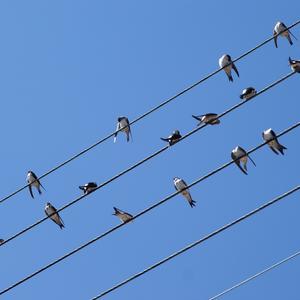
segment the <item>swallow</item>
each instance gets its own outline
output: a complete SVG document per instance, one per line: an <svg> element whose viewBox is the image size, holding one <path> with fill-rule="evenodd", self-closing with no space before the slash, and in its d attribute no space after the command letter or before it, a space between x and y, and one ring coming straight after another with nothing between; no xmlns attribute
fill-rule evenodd
<svg viewBox="0 0 300 300"><path fill-rule="evenodd" d="M42 193L41 188L42 186L45 191L45 188L43 187L35 173L32 171L28 171L27 176L27 182L29 185L29 191L32 198L34 198L34 196L32 190L32 186L36 187L38 191L39 195L40 194Z"/></svg>
<svg viewBox="0 0 300 300"><path fill-rule="evenodd" d="M192 208L195 206L196 201L193 200L189 191L189 190L185 188L188 186L184 180L177 177L173 178L173 181L175 188L177 191L181 191L181 193L187 200Z"/></svg>
<svg viewBox="0 0 300 300"><path fill-rule="evenodd" d="M212 113L207 113L203 115L197 115L199 116L192 115L192 117L199 121L198 125L196 126L200 126L203 123L207 124L214 125L220 124L220 120L218 118L218 114Z"/></svg>
<svg viewBox="0 0 300 300"><path fill-rule="evenodd" d="M296 37L292 34L290 30L288 30L286 25L282 22L277 22L274 28L273 32L275 47L278 48L277 41L278 36L286 37L288 40L290 45L294 45L293 44L290 34L291 35L296 39Z"/></svg>
<svg viewBox="0 0 300 300"><path fill-rule="evenodd" d="M178 142L182 136L181 135L179 131L180 130L176 130L168 137L166 138L162 138L160 139L169 143L169 146L171 146Z"/></svg>
<svg viewBox="0 0 300 300"><path fill-rule="evenodd" d="M97 184L94 182L89 182L83 185L84 186L79 186L79 189L83 190L84 194L88 194L92 192L97 188Z"/></svg>
<svg viewBox="0 0 300 300"><path fill-rule="evenodd" d="M61 218L57 212L56 208L48 202L45 207L45 211L46 215L62 229L65 227L63 222Z"/></svg>
<svg viewBox="0 0 300 300"><path fill-rule="evenodd" d="M1 245L6 241L4 239L0 239L0 245Z"/></svg>
<svg viewBox="0 0 300 300"><path fill-rule="evenodd" d="M233 69L239 78L239 73L237 69L230 56L231 55L225 54L219 59L219 64L220 68L224 69L225 72L228 77L229 81L233 82L233 78L231 74L231 69Z"/></svg>
<svg viewBox="0 0 300 300"><path fill-rule="evenodd" d="M118 132L120 131L125 133L126 134L127 142L129 142L130 138L132 139L131 129L130 128L129 121L127 117L121 116L123 117L118 117L117 127L116 132L114 136L114 142L116 142Z"/></svg>
<svg viewBox="0 0 300 300"><path fill-rule="evenodd" d="M274 153L278 155L280 153L276 152L279 151L283 156L284 154L284 150L287 150L287 148L279 143L276 135L274 131L270 128L266 130L262 133L262 136L265 142L268 142L268 144L270 148Z"/></svg>
<svg viewBox="0 0 300 300"><path fill-rule="evenodd" d="M255 89L256 88L251 87L247 87L249 88L246 88L243 90L241 96L240 94L240 99L245 100L247 100L253 97L257 92Z"/></svg>
<svg viewBox="0 0 300 300"><path fill-rule="evenodd" d="M247 163L248 157L254 165L255 167L256 165L255 163L243 148L239 146L236 147L236 148L232 150L231 155L232 161L233 159L235 163L244 174L248 175L247 170ZM242 168L241 163L243 163L243 167Z"/></svg>
<svg viewBox="0 0 300 300"><path fill-rule="evenodd" d="M292 70L292 71L300 73L300 61L298 60L292 60L289 56L289 64Z"/></svg>
<svg viewBox="0 0 300 300"><path fill-rule="evenodd" d="M114 212L113 215L117 216L123 223L126 223L132 220L133 216L130 214L119 209L115 207L113 207L114 208Z"/></svg>

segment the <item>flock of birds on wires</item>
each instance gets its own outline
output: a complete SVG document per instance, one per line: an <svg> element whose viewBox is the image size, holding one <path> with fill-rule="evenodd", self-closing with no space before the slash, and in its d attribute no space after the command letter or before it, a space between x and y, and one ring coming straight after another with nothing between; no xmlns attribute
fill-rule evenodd
<svg viewBox="0 0 300 300"><path fill-rule="evenodd" d="M248 174L247 166L248 158L256 167L256 164L246 151L240 146L236 146L231 153L231 157L239 169L246 175ZM287 148L279 143L276 133L270 128L262 132L263 140L267 143L271 150L276 154L280 154L284 155L284 152ZM224 70L230 82L233 82L232 69L239 78L239 74L238 69L228 54L224 54L219 60L219 67ZM278 36L286 38L290 45L294 45L291 36L295 37L283 22L277 22L273 31L275 47L278 48ZM196 201L192 197L187 184L182 178L174 177L173 182L176 190L182 194L192 208L196 205ZM122 116L117 119L117 128L114 137L114 142L116 142L118 133L123 132L126 136L127 143L132 140L132 136L129 118ZM38 177L33 171L28 171L27 176L27 180L29 192L32 198L34 198L33 188L35 188L39 194L42 194L42 188L45 190ZM193 115L192 117L200 122L196 125L198 126L202 124L213 125L219 125L220 121L217 113L207 113L200 115ZM47 202L44 209L47 216L62 229L65 227L64 223L57 210L50 202ZM161 140L168 143L169 147L178 142L182 137L182 136L179 130L175 130L167 137L162 137ZM129 222L133 217L131 214L116 207L113 207L114 211L113 215L117 216L123 223ZM257 92L254 87L247 87L242 92L240 96L240 100L247 101L253 97ZM89 182L79 187L85 195L94 191L98 186L96 182ZM300 73L300 60L294 60L289 57L288 61L292 71ZM4 239L0 239L0 244L4 243Z"/></svg>

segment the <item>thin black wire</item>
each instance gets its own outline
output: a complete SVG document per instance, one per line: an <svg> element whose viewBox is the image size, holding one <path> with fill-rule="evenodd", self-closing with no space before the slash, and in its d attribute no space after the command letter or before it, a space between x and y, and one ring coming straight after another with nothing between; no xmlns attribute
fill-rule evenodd
<svg viewBox="0 0 300 300"><path fill-rule="evenodd" d="M5 293L23 283L34 277L40 273L55 265L61 261L80 251L98 240L103 238L128 223L122 223L118 225L101 234L93 239L82 245L45 266L36 271L19 281L5 289L0 292L0 296ZM151 206L142 211L133 217L132 220L133 220L143 215L166 202L180 193L182 191L177 191ZM226 168L235 162L231 161L222 166L207 174L201 177L186 187L186 189L190 188L204 180ZM288 128L276 136L279 137L289 132L299 126L300 126L300 122ZM267 144L267 141L246 152L250 154Z"/></svg>
<svg viewBox="0 0 300 300"><path fill-rule="evenodd" d="M291 190L279 196L259 207L246 214L235 220L225 225L209 234L193 243L187 246L165 258L140 272L135 274L127 279L121 282L110 288L90 300L95 300L101 298L106 295L126 284L150 271L172 259L198 245L231 227L257 213L281 200L300 189L299 185Z"/></svg>
<svg viewBox="0 0 300 300"><path fill-rule="evenodd" d="M128 126L132 125L137 122L161 108L192 89L207 80L221 71L228 66L227 65L222 68L220 68L213 72L209 74L197 82L191 85L185 89L171 97L166 100L135 119L131 122L130 122ZM121 129L112 133L103 138L70 158L51 169L42 175L38 178L39 180L45 177L54 172L75 159L89 151L100 144L104 142L115 135L115 133L121 131ZM269 42L274 39L274 37L279 35L283 32L292 28L300 23L300 20L297 21L278 34L271 37L266 40L255 47L249 50L232 61L236 62L250 54ZM22 187L11 193L0 200L0 204L17 194L29 186L29 184L27 184Z"/></svg>
<svg viewBox="0 0 300 300"><path fill-rule="evenodd" d="M158 155L167 150L170 146L165 146L159 150L119 173L108 180L101 184L96 188L95 188L93 192L105 186L113 181L129 172L139 166ZM218 116L219 119L253 99L290 77L296 73L292 72L287 75L274 82L265 88L260 91L252 97L247 100L238 103L225 111ZM23 234L35 227L46 220L50 217L45 217L30 225L4 241L1 245L2 246L13 240ZM82 195L70 202L58 209L57 208L57 213L69 207L78 202L92 193ZM190 136L208 125L209 124L204 124L197 127L182 137L179 142Z"/></svg>
<svg viewBox="0 0 300 300"><path fill-rule="evenodd" d="M272 265L246 279L231 287L216 295L211 298L209 298L209 300L213 300L217 299L231 291L251 281L273 269L289 261L290 260L295 258L300 255L300 251L297 252Z"/></svg>

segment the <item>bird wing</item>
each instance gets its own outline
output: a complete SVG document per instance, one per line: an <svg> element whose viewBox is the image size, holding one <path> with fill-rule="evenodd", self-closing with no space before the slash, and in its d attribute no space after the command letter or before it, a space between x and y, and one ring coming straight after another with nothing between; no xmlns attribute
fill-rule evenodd
<svg viewBox="0 0 300 300"><path fill-rule="evenodd" d="M273 32L274 39L275 47L278 48L277 41L278 36L275 30Z"/></svg>
<svg viewBox="0 0 300 300"><path fill-rule="evenodd" d="M235 72L239 78L239 73L234 63L232 61L232 67Z"/></svg>
<svg viewBox="0 0 300 300"><path fill-rule="evenodd" d="M256 165L252 158L247 154L248 158L250 159L254 166L256 166Z"/></svg>
<svg viewBox="0 0 300 300"><path fill-rule="evenodd" d="M32 190L31 184L27 187L29 187L29 191L32 198L34 198L34 196Z"/></svg>
<svg viewBox="0 0 300 300"><path fill-rule="evenodd" d="M240 162L234 154L235 153L231 153L231 157L234 162L238 167L244 174L248 175L246 171L241 167Z"/></svg>

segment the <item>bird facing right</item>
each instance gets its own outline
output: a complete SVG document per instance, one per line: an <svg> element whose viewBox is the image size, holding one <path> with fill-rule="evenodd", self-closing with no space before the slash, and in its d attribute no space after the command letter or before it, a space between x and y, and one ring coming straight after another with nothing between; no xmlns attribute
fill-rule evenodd
<svg viewBox="0 0 300 300"><path fill-rule="evenodd" d="M178 177L174 177L173 180L174 186L177 191L181 191L181 193L186 199L192 208L195 206L196 201L193 200L189 191L187 188L188 185L187 184L184 180Z"/></svg>
<svg viewBox="0 0 300 300"><path fill-rule="evenodd" d="M278 155L280 153L276 152L279 151L283 156L284 154L284 150L288 149L287 148L279 143L275 132L270 128L269 128L262 133L262 136L265 142L268 142L268 144L270 148L274 153Z"/></svg>
<svg viewBox="0 0 300 300"><path fill-rule="evenodd" d="M233 69L239 78L239 73L235 65L230 56L231 55L225 54L219 59L219 64L220 68L223 68L230 82L233 82L233 78L231 74L231 70Z"/></svg>

